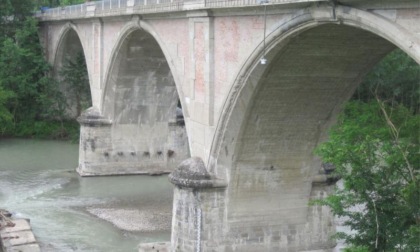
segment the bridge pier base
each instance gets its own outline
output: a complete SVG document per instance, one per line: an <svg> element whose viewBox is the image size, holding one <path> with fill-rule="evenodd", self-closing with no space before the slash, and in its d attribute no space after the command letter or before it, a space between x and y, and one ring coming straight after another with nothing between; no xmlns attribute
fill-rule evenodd
<svg viewBox="0 0 420 252"><path fill-rule="evenodd" d="M336 231L334 217L330 210L328 206L314 205L310 205L308 213L308 220L306 225L307 231L307 236L310 244L309 248L319 248L314 250L305 250L306 252L310 252L331 251L337 245L336 240L332 238ZM309 200L312 201L326 198L331 193L333 189L333 185L329 182L325 182L319 183L313 183L311 192Z"/></svg>
<svg viewBox="0 0 420 252"><path fill-rule="evenodd" d="M97 108L92 107L82 113L78 120L81 125L80 133L79 162L77 172L82 176L118 175L137 174L143 174L156 175L169 173L183 160L189 156L189 151L186 136L186 131L185 126L176 122L171 122L160 127L156 126L152 130L145 126L146 130L141 131L143 125L138 125L116 124L102 115ZM161 129L165 129L157 134L152 134L154 129Z"/></svg>
<svg viewBox="0 0 420 252"><path fill-rule="evenodd" d="M285 223L279 226L271 223L270 219L260 221L263 226L267 222L267 229L257 225L253 229L249 227L249 219L242 222L243 228L229 226L229 219L227 211L228 193L225 182L208 173L202 160L198 158L191 158L183 162L169 177L170 181L175 185L174 195L171 246L171 251L250 251L280 251L323 252L331 251L337 244L331 237L335 232L334 218L328 207L318 205L308 206L306 221L291 228ZM332 191L332 183L327 176L317 176L312 185L310 200L323 199Z"/></svg>
<svg viewBox="0 0 420 252"><path fill-rule="evenodd" d="M171 246L173 251L225 251L224 246L224 242L226 231L226 206L225 202L226 196L226 183L222 180L216 178L207 172L204 164L202 160L198 158L193 158L183 161L178 168L169 176L171 182L175 185L174 194Z"/></svg>
<svg viewBox="0 0 420 252"><path fill-rule="evenodd" d="M97 108L92 107L82 113L82 115L77 119L81 126L80 131L79 158L79 165L76 171L82 176L89 176L102 175L101 167L106 163L110 155L107 151L111 144L110 134L111 130L111 121L102 116Z"/></svg>

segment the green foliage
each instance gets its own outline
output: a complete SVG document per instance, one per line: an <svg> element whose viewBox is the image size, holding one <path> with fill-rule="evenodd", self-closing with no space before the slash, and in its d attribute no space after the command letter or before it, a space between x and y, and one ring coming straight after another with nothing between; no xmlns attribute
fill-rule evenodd
<svg viewBox="0 0 420 252"><path fill-rule="evenodd" d="M350 248L346 248L345 247L344 252L369 252L368 248L364 247L348 247Z"/></svg>
<svg viewBox="0 0 420 252"><path fill-rule="evenodd" d="M336 168L335 173L343 179L343 188L337 188L335 194L329 196L324 200L318 200L316 203L330 206L334 214L345 219L344 225L348 226L355 232L351 234L339 233L335 237L345 240L351 247L344 250L351 252L380 251L420 251L420 155L419 151L420 131L420 66L401 50L396 49L384 58L366 77L340 116L337 125L331 129L328 142L321 144L315 152L322 157L323 161L334 164Z"/></svg>
<svg viewBox="0 0 420 252"><path fill-rule="evenodd" d="M82 111L92 106L91 103L91 97L88 76L87 68L85 58L83 52L79 52L76 56L74 60L67 60L61 70L60 75L62 78L65 86L67 86L66 93L69 107L76 107L76 114L80 115Z"/></svg>
<svg viewBox="0 0 420 252"><path fill-rule="evenodd" d="M366 102L376 100L375 96L378 96L382 100L404 105L415 113L420 113L420 91L419 87L420 83L420 68L418 64L400 49L396 49L385 57L366 77L355 93L353 99Z"/></svg>
<svg viewBox="0 0 420 252"><path fill-rule="evenodd" d="M61 6L71 5L80 4L86 2L85 0L61 0L60 3Z"/></svg>
<svg viewBox="0 0 420 252"><path fill-rule="evenodd" d="M0 86L0 134L3 134L6 130L6 129L11 127L13 120L13 116L8 109L6 105L10 99L14 97L14 93L10 91L6 90L3 90Z"/></svg>
<svg viewBox="0 0 420 252"><path fill-rule="evenodd" d="M14 136L19 137L34 137L38 138L59 139L67 139L75 141L78 140L79 134L79 126L78 122L69 120L67 121L46 121L48 120L40 121L31 121L27 120L23 121L17 125L14 131Z"/></svg>
<svg viewBox="0 0 420 252"><path fill-rule="evenodd" d="M50 67L44 58L39 40L37 22L32 16L34 5L32 1L24 0L11 1L9 0L0 0L0 32L0 135L34 137L47 137L48 133L52 137L62 136L66 138L68 129L64 129L68 124L62 121L64 109L64 98L58 89L58 85L50 76ZM46 126L50 123L61 126L60 132L52 126Z"/></svg>
<svg viewBox="0 0 420 252"><path fill-rule="evenodd" d="M17 95L14 98L8 105L10 111L12 111L16 120L20 120L24 118L39 118L42 112L42 102L40 95L48 89L53 88L51 81L48 76L49 67L42 57L41 49L38 41L36 24L35 20L30 18L24 21L23 27L15 32L15 36L8 38L4 40L0 49L0 85L3 89L11 91Z"/></svg>
<svg viewBox="0 0 420 252"><path fill-rule="evenodd" d="M9 38L14 36L16 30L21 29L23 23L27 18L31 16L31 11L33 10L34 6L33 2L28 0L0 0L0 42L2 42L5 38Z"/></svg>
<svg viewBox="0 0 420 252"><path fill-rule="evenodd" d="M37 5L38 7L45 6L52 7L63 6L79 4L86 2L85 0L39 0L37 1Z"/></svg>
<svg viewBox="0 0 420 252"><path fill-rule="evenodd" d="M336 126L330 131L330 140L319 147L316 151L322 158L324 162L329 162L336 166L335 174L343 178L344 189L337 189L336 193L320 203L330 206L335 215L348 218L344 224L355 230L356 234L338 234L348 243L357 246L365 247L370 251L414 251L420 248L418 239L420 219L420 167L419 142L420 116L413 113L402 105L392 106L374 101L366 103L358 101L348 103ZM361 206L362 211L355 211L351 208L357 205Z"/></svg>

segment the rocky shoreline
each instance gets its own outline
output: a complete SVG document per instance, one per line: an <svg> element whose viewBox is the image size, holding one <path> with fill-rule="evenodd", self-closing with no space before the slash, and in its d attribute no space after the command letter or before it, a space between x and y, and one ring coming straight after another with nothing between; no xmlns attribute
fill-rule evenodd
<svg viewBox="0 0 420 252"><path fill-rule="evenodd" d="M119 229L122 230L132 232L154 232L167 231L171 229L171 224L172 214L170 210L163 207L140 208L140 209L112 207L105 207L98 206L86 208L86 211L97 218L111 223ZM170 241L165 242L160 242L140 243L138 246L138 252L166 252L170 251Z"/></svg>

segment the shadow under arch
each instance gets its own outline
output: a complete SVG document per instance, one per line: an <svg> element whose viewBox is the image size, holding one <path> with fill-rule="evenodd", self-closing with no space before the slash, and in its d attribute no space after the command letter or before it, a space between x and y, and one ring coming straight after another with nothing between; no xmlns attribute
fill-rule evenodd
<svg viewBox="0 0 420 252"><path fill-rule="evenodd" d="M361 10L349 7L339 6L335 7L335 15L332 7L326 6L308 8L297 12L288 20L268 34L266 40L266 51L270 52L267 56L270 61L273 54L277 54L282 48L290 42L290 39L305 31L323 24L335 24L355 27L377 35L388 41L398 47L420 64L420 45L416 37L403 27L386 19L371 13ZM220 119L218 122L211 147L208 165L209 169L221 177L225 177L224 168L220 169L219 161L221 157L219 155L224 152L222 149L223 142L233 138L227 130L230 123L238 118L243 117L242 109L238 110L238 106L247 102L250 96L255 89L257 82L261 77L266 69L265 65L260 65L260 60L263 54L263 43L261 42L250 55L239 71L235 80L224 103ZM235 109L239 111L239 115L233 112Z"/></svg>
<svg viewBox="0 0 420 252"><path fill-rule="evenodd" d="M294 249L298 251L322 249L334 246L329 239L334 229L326 211L308 208L308 202L311 197L322 195L322 190L314 192L313 179L320 169L320 162L312 153L316 145L326 137L326 131L335 119L342 103L349 98L364 76L380 59L396 47L400 48L419 63L420 61L419 45L416 38L405 29L385 19L370 13L355 9L339 6L333 11L332 7L322 6L307 9L298 13L287 22L270 33L267 39L267 65L259 65L263 50L262 45L254 51L241 70L228 96L218 125L209 160L208 168L219 177L226 179L228 183L226 202L227 219L225 224L229 246L240 251L258 251Z"/></svg>
<svg viewBox="0 0 420 252"><path fill-rule="evenodd" d="M102 150L107 155L100 158L106 163L100 168L99 174L154 174L170 172L180 162L189 157L189 147L187 134L182 114L182 106L178 106L183 94L179 94L170 64L161 45L152 33L145 29L148 25L135 19L124 28L113 51L106 75L106 83L103 94L101 114L110 121L109 145Z"/></svg>
<svg viewBox="0 0 420 252"><path fill-rule="evenodd" d="M109 89L113 81L113 77L112 73L116 65L116 61L118 60L118 53L129 35L134 31L141 30L150 35L155 41L159 46L160 50L161 50L172 73L176 73L176 68L167 50L166 45L155 31L152 26L145 21L133 18L133 20L125 25L121 30L116 44L112 50L111 55L111 59L108 64L106 73L105 74L106 77L105 82L104 91L101 98L101 111L104 111L105 107L104 106L108 87ZM179 83L178 77L176 74L172 74L172 77L177 90L178 95L180 99L180 104L182 108L182 111L185 117L189 116L188 108L184 103L185 101L183 91Z"/></svg>
<svg viewBox="0 0 420 252"><path fill-rule="evenodd" d="M89 94L86 94L87 103L92 104L90 80L88 68L86 62L86 56L85 51L76 26L68 22L62 29L59 34L59 39L55 50L53 66L53 75L55 79L59 82L61 92L63 93L69 107L66 111L70 118L76 118L80 115L83 108L79 108L78 104L80 99L80 95L73 94L70 84L65 82L62 73L63 68L67 66L68 67L69 62L75 63L79 60L84 60L87 74L87 78Z"/></svg>

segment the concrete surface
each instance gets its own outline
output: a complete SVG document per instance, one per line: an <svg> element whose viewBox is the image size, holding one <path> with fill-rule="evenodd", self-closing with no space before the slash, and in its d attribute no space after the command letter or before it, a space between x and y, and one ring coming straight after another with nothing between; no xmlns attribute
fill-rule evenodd
<svg viewBox="0 0 420 252"><path fill-rule="evenodd" d="M138 252L167 252L171 251L170 248L170 242L165 243L161 242L157 243L147 243L141 244L140 243Z"/></svg>
<svg viewBox="0 0 420 252"><path fill-rule="evenodd" d="M40 248L32 231L28 219L10 219L16 225L0 229L0 241L2 248L4 252L40 252Z"/></svg>

